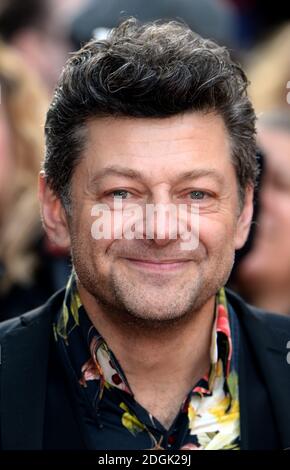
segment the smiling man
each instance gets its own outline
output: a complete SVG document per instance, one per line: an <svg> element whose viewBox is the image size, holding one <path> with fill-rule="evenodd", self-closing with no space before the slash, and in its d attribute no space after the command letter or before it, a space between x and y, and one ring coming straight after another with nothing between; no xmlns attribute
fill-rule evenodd
<svg viewBox="0 0 290 470"><path fill-rule="evenodd" d="M290 323L288 319L255 310L224 288L232 268L235 251L245 243L251 222L253 189L256 176L255 114L246 93L247 80L241 68L233 62L225 49L196 35L184 25L175 22L140 25L132 18L122 24L104 41L92 40L71 58L65 67L47 116L45 163L40 178L40 196L44 226L52 243L71 250L73 270L67 286L40 308L1 326L2 361L1 384L1 444L3 449L195 449L272 449L290 447L290 366L287 362L287 343L290 339ZM174 234L168 217L149 221L145 215L147 206L183 208L177 217L182 226L198 236L198 244L184 250L182 233ZM114 215L122 229L126 224L133 206L141 209L143 228L131 232L134 237L115 236ZM93 236L92 226L99 223L98 208L105 214L106 236ZM199 217L191 219L192 210ZM146 230L151 223L151 236Z"/></svg>

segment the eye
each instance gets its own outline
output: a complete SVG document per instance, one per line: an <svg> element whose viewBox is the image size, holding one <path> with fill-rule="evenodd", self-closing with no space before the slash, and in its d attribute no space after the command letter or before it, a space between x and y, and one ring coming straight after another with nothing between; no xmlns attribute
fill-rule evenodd
<svg viewBox="0 0 290 470"><path fill-rule="evenodd" d="M112 195L114 199L126 199L129 194L129 192L125 190L120 189L116 190L115 190L108 194L111 195Z"/></svg>
<svg viewBox="0 0 290 470"><path fill-rule="evenodd" d="M195 200L201 200L205 198L206 194L204 191L196 190L195 191L191 191L190 193L190 197Z"/></svg>

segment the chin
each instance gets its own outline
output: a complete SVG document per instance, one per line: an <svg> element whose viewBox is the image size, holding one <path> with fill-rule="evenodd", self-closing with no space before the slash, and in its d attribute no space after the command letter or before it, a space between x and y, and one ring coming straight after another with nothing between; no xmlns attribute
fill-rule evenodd
<svg viewBox="0 0 290 470"><path fill-rule="evenodd" d="M137 320L150 323L156 323L157 325L173 323L179 322L183 319L189 316L189 313L193 311L192 306L180 306L176 305L174 306L172 302L167 305L161 302L157 304L156 303L152 304L152 299L150 299L147 303L145 299L142 303L142 305L132 304L132 302L125 303L126 308L131 317ZM143 305L146 305L146 309L144 309Z"/></svg>

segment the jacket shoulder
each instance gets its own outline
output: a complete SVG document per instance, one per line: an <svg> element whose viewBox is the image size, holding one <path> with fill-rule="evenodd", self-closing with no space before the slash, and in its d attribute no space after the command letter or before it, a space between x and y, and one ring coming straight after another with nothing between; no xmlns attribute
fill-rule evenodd
<svg viewBox="0 0 290 470"><path fill-rule="evenodd" d="M256 329L260 327L269 331L276 332L284 335L288 335L290 341L290 316L282 315L272 312L261 309L247 303L237 294L227 288L226 290L227 299L233 307L238 317L242 323L247 325L252 326L256 325Z"/></svg>
<svg viewBox="0 0 290 470"><path fill-rule="evenodd" d="M251 305L247 304L248 307L251 312L259 318L263 319L270 327L272 327L280 329L285 329L289 331L290 333L290 316L284 315L283 315L260 309Z"/></svg>
<svg viewBox="0 0 290 470"><path fill-rule="evenodd" d="M41 449L43 441L43 429L47 379L53 316L56 311L61 307L64 295L64 289L50 298L43 306L28 312L17 318L8 320L0 325L0 386L1 390L0 405L0 426L1 430L0 441L0 449L14 450L19 449Z"/></svg>
<svg viewBox="0 0 290 470"><path fill-rule="evenodd" d="M23 314L18 317L13 318L0 323L0 341L4 339L8 335L19 332L23 327L29 326L47 319L56 308L59 308L63 300L64 294L64 289L62 289L49 298L47 302L39 307Z"/></svg>

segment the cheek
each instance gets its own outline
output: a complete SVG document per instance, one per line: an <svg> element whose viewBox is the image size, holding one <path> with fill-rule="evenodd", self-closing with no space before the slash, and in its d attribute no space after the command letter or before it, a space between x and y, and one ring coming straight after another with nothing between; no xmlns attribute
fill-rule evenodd
<svg viewBox="0 0 290 470"><path fill-rule="evenodd" d="M95 208L90 203L82 205L84 206L82 208L79 204L75 209L75 214L78 214L74 227L74 244L77 250L79 244L79 249L86 254L89 263L102 263L107 266L108 266L113 258L113 254L115 249L116 244L121 243L122 236L119 235L119 230L115 230L114 219L112 215L107 211L103 212L100 208ZM118 224L116 225L120 228Z"/></svg>
<svg viewBox="0 0 290 470"><path fill-rule="evenodd" d="M203 217L201 215L199 225L199 238L200 242L205 248L208 254L212 254L216 253L221 256L224 253L230 250L234 250L234 238L235 230L233 225L227 221L222 219Z"/></svg>
<svg viewBox="0 0 290 470"><path fill-rule="evenodd" d="M80 234L75 234L72 240L72 251L73 261L76 267L76 269L85 272L89 272L93 278L107 277L110 273L111 265L110 259L108 252L111 242L110 240L94 240L89 231L88 231L85 236L83 232Z"/></svg>

